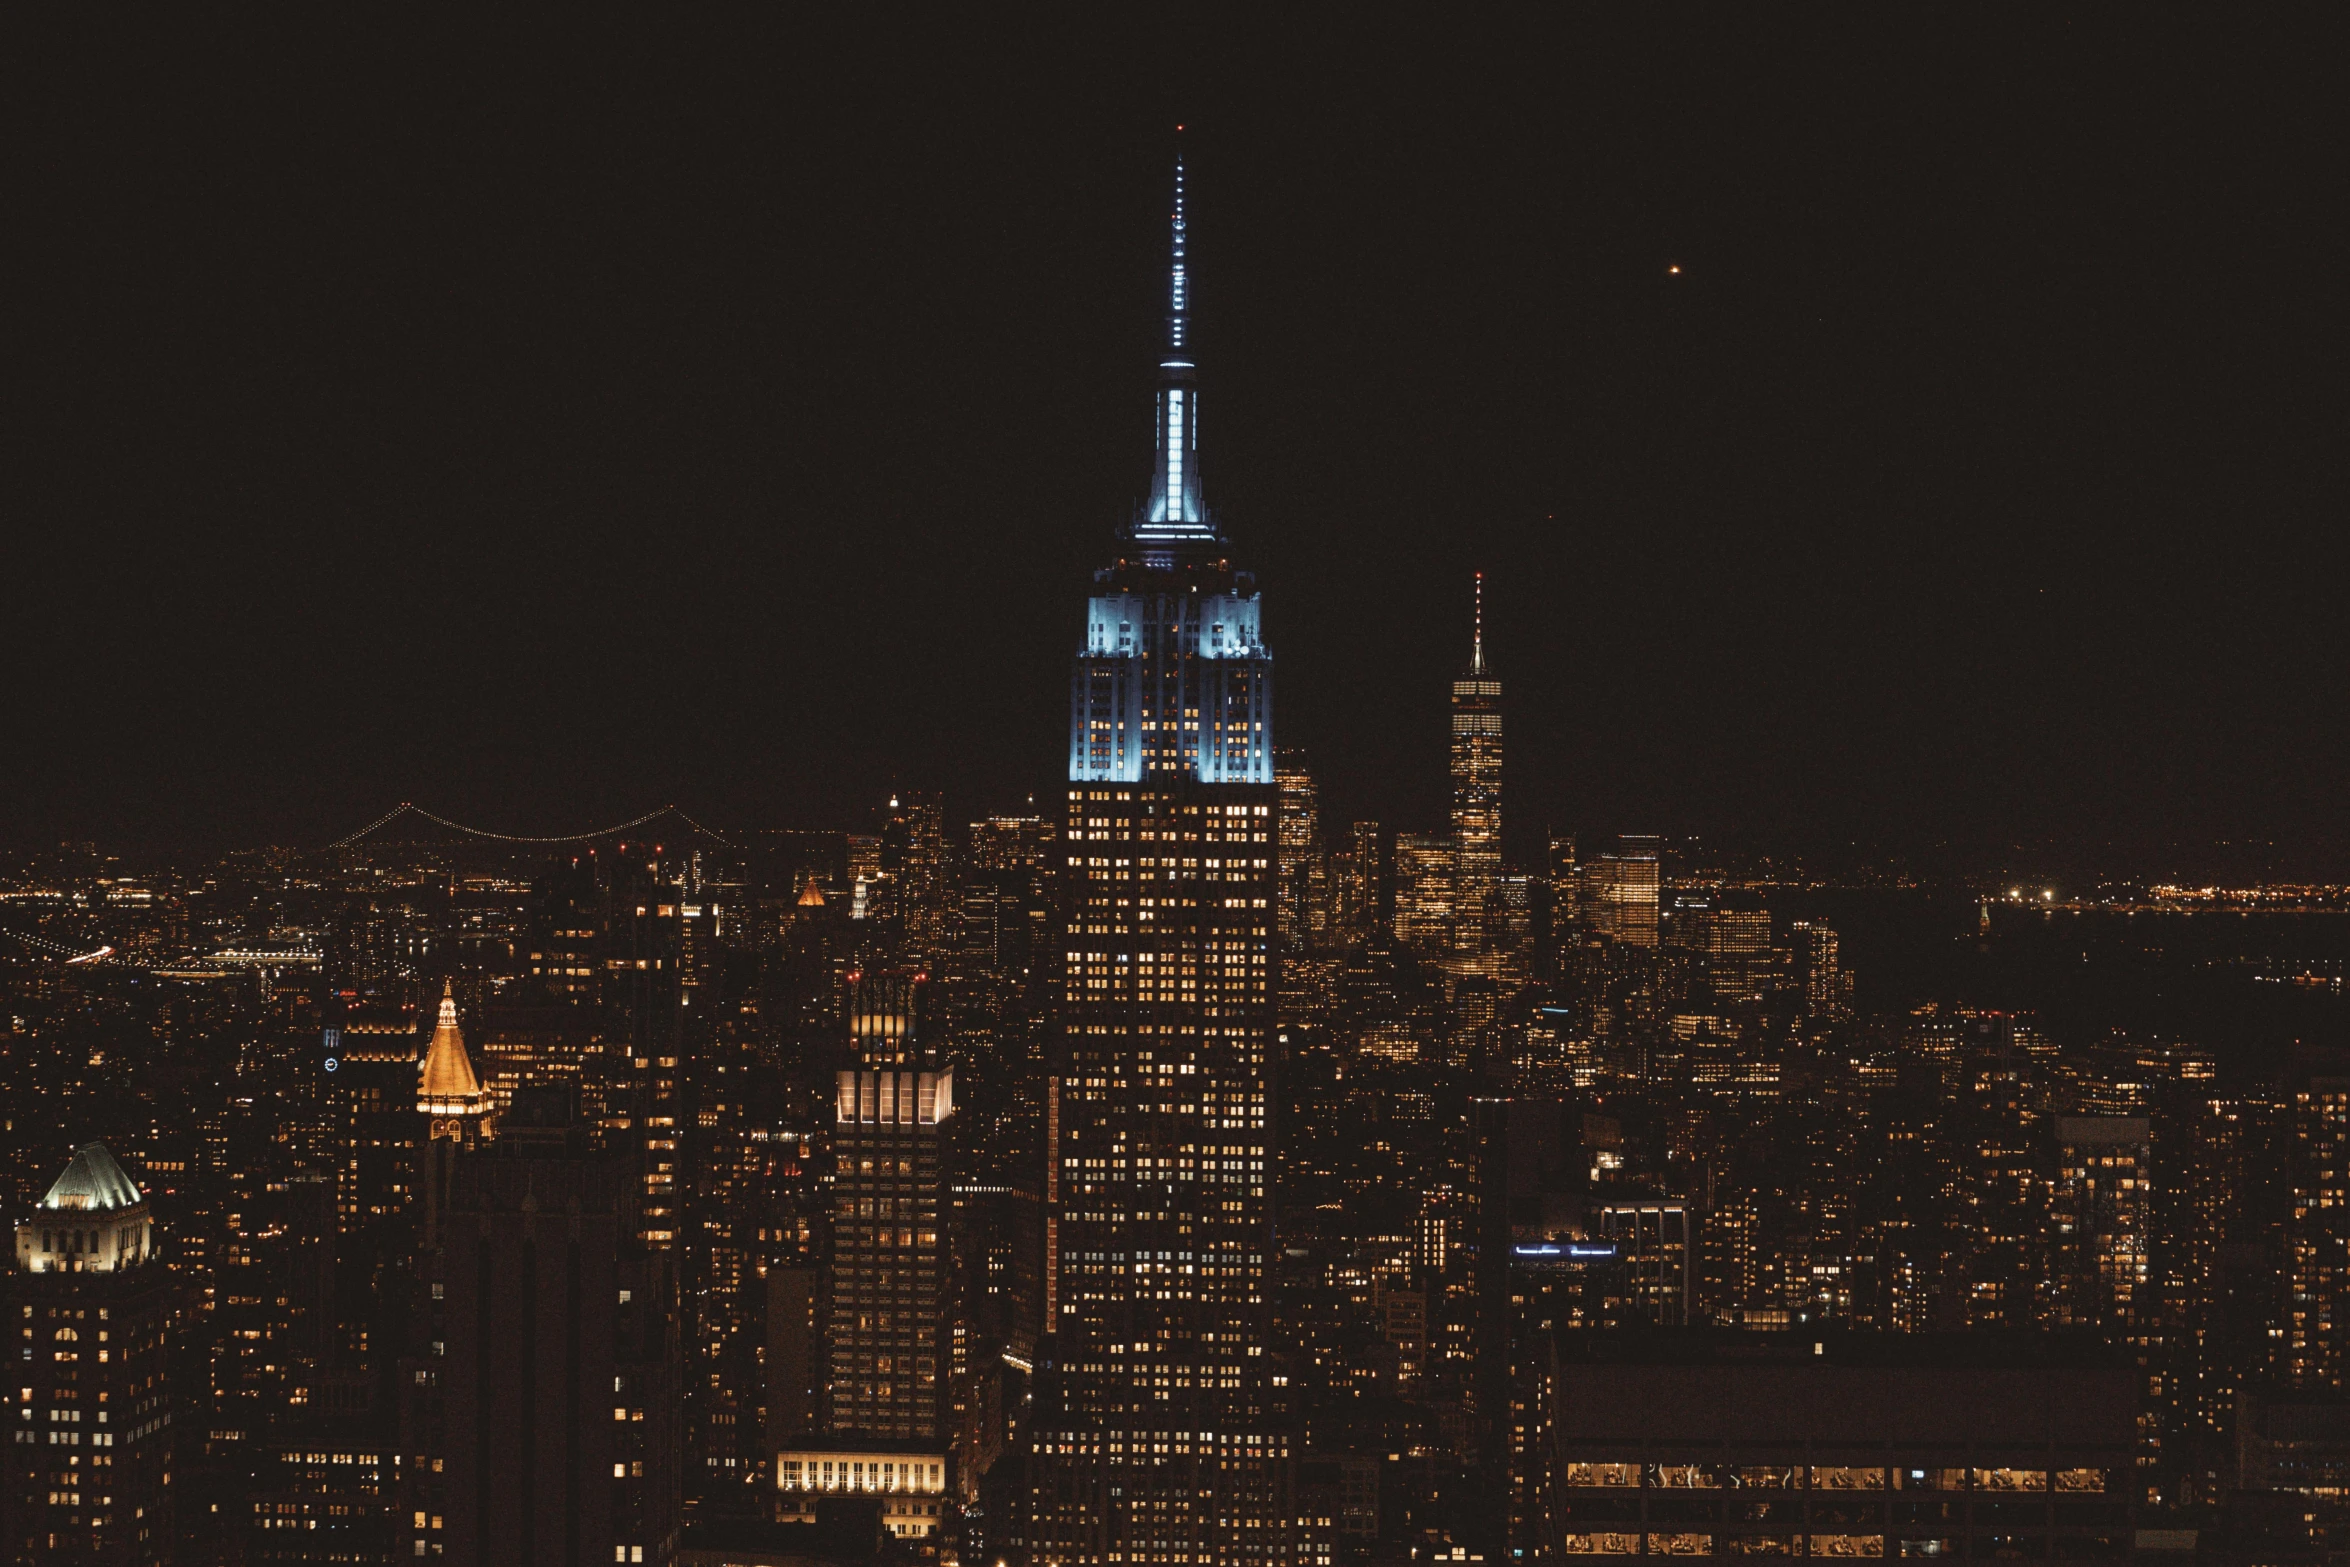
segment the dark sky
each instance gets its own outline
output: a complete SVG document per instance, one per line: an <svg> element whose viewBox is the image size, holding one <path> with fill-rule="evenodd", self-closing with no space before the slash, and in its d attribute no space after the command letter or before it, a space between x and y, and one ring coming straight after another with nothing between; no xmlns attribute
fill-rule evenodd
<svg viewBox="0 0 2350 1567"><path fill-rule="evenodd" d="M945 787L957 812L1000 808L1056 781L1085 580L1145 483L1173 122L1189 124L1207 491L1265 587L1283 741L1308 745L1335 812L1432 826L1443 813L1443 685L1466 653L1470 571L1488 571L1491 652L1509 688L1511 835L1644 828L1774 846L2053 846L2155 871L2219 838L2336 859L2349 743L2340 561L2345 443L2342 39L2223 11L1554 7L1518 26L1364 27L1365 11L1179 10L1165 29L1117 30L1091 11L902 10L848 35L807 6L796 23L696 31L654 12L516 26L289 9L17 36L7 71L4 835L156 842L322 842L409 798L484 826L563 832L673 801L721 824L842 824L891 784Z"/></svg>

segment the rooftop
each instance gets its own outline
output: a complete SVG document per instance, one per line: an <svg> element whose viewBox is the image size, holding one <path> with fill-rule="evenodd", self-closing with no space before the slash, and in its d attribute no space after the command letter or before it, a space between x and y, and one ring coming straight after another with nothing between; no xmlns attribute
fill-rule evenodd
<svg viewBox="0 0 2350 1567"><path fill-rule="evenodd" d="M43 1210L112 1211L136 1206L144 1200L141 1192L102 1143L94 1141L80 1147L42 1200Z"/></svg>

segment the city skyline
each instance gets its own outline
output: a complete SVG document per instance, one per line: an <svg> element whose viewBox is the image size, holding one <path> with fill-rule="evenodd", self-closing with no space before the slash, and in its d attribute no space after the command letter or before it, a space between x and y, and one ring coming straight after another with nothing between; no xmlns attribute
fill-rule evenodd
<svg viewBox="0 0 2350 1567"><path fill-rule="evenodd" d="M2301 566L2339 449L2305 368L2325 283L2221 284L2255 238L2312 233L2319 199L2246 149L2307 106L2260 75L2260 36L2174 20L2112 38L2071 19L1846 25L1528 13L1423 36L1237 13L1199 25L946 19L870 53L793 15L727 33L726 61L669 59L667 37L475 38L405 84L433 33L338 18L279 29L220 78L160 33L87 103L71 48L46 49L36 118L86 131L37 201L32 512L19 801L0 797L0 1323L0 1560L29 1567L1637 1567L1653 1558L2329 1567L2350 1547L2350 881L2328 574ZM776 49L817 79L761 97ZM192 79L217 95L150 146ZM105 524L168 503L171 528Z"/></svg>

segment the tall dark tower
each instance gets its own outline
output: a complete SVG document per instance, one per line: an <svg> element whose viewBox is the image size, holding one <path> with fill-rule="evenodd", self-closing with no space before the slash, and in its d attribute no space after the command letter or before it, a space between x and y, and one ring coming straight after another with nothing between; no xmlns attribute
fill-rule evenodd
<svg viewBox="0 0 2350 1567"><path fill-rule="evenodd" d="M1261 639L1254 578L1235 569L1200 496L1197 393L1190 337L1183 168L1177 161L1169 329L1161 370L1152 501L1127 529L1119 559L1098 572L1073 677L1062 1032L1048 1088L1048 1333L1031 1449L1029 1543L1036 1563L1273 1564L1289 1561L1288 1446L1268 1396L1268 1265L1272 1239L1269 1114L1275 992L1271 658Z"/></svg>

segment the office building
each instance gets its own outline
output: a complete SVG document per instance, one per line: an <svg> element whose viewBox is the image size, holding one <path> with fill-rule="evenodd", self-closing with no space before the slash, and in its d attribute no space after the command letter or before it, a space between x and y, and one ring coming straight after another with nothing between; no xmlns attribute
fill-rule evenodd
<svg viewBox="0 0 2350 1567"><path fill-rule="evenodd" d="M259 1447L251 1498L251 1527L245 1558L248 1567L331 1567L388 1561L398 1550L395 1542L412 1534L394 1514L398 1485L397 1443L364 1420L287 1420L273 1425Z"/></svg>
<svg viewBox="0 0 2350 1567"><path fill-rule="evenodd" d="M1632 1319L1660 1326L1682 1326L1692 1321L1695 1251L1694 1218L1687 1204L1667 1201L1630 1201L1600 1204L1595 1215L1598 1236L1615 1247L1622 1263Z"/></svg>
<svg viewBox="0 0 2350 1567"><path fill-rule="evenodd" d="M2283 1380L2299 1389L2340 1389L2350 1384L2350 1077L2328 1072L2306 1076L2295 1085L2290 1105L2290 1216L2286 1232L2289 1304L2276 1366Z"/></svg>
<svg viewBox="0 0 2350 1567"><path fill-rule="evenodd" d="M828 1423L833 1436L854 1435L920 1445L943 1452L947 1340L951 1322L948 1262L948 1141L955 1108L952 1070L842 1070L832 1142L836 1160Z"/></svg>
<svg viewBox="0 0 2350 1567"><path fill-rule="evenodd" d="M1287 1563L1290 1559L1287 1439L1270 1406L1268 1263L1273 1240L1270 1099L1277 955L1271 656L1261 641L1254 579L1236 568L1201 499L1182 167L1177 168L1169 331L1160 374L1151 501L1127 531L1117 562L1098 573L1073 681L1061 1039L1047 1081L1047 1341L1030 1428L1027 1539L1035 1563Z"/></svg>
<svg viewBox="0 0 2350 1567"><path fill-rule="evenodd" d="M1276 756L1275 780L1279 798L1277 872L1277 926L1284 953L1301 953L1319 946L1327 939L1326 870L1322 862L1317 797L1314 781L1302 751L1284 747Z"/></svg>
<svg viewBox="0 0 2350 1567"><path fill-rule="evenodd" d="M1435 960L1449 955L1454 911L1453 885L1455 840L1447 834L1398 834L1393 849L1393 927L1396 943L1424 958Z"/></svg>
<svg viewBox="0 0 2350 1567"><path fill-rule="evenodd" d="M1850 1017L1853 975L1842 966L1838 933L1823 921L1813 920L1794 923L1796 978L1802 996L1805 1021L1815 1026L1828 1026Z"/></svg>
<svg viewBox="0 0 2350 1567"><path fill-rule="evenodd" d="M172 1472L175 1435L168 1378L171 1293L148 1202L102 1143L82 1145L15 1234L15 1265L5 1297L7 1319L19 1347L8 1392L11 1409L0 1496L0 1550L19 1567L95 1567L171 1561L173 1554Z"/></svg>
<svg viewBox="0 0 2350 1567"><path fill-rule="evenodd" d="M2032 1337L1816 1332L1738 1333L1689 1328L1673 1333L1559 1335L1546 1432L1535 1460L1549 1552L1562 1559L1645 1556L1775 1556L2046 1560L2129 1556L2134 1545L2128 1492L2135 1417L2134 1372L2091 1346Z"/></svg>
<svg viewBox="0 0 2350 1567"><path fill-rule="evenodd" d="M1378 822L1358 821L1350 825L1346 847L1333 869L1335 934L1338 941L1353 948L1384 938L1391 911L1386 907L1387 872L1383 833Z"/></svg>
<svg viewBox="0 0 2350 1567"><path fill-rule="evenodd" d="M902 792L891 795L881 836L881 869L895 893L895 911L903 921L907 956L926 965L937 962L948 944L949 895L942 810L935 796Z"/></svg>
<svg viewBox="0 0 2350 1567"><path fill-rule="evenodd" d="M1660 859L1653 844L1626 834L1616 852L1596 856L1581 867L1578 901L1582 921L1594 934L1634 947L1657 947L1659 940Z"/></svg>
<svg viewBox="0 0 2350 1567"><path fill-rule="evenodd" d="M432 1396L413 1400L402 1444L409 1466L402 1554L476 1567L508 1563L666 1563L674 1557L680 1516L681 1350L671 1256L640 1241L633 1212L638 1190L626 1155L591 1152L569 1085L520 1088L499 1140L459 1154L453 1162L441 1245L425 1260L438 1352L415 1363L416 1381Z"/></svg>
<svg viewBox="0 0 2350 1567"><path fill-rule="evenodd" d="M415 1109L424 1122L424 1134L417 1144L421 1165L417 1186L423 1195L421 1237L427 1250L438 1244L457 1157L478 1147L495 1133L491 1097L478 1081L463 1041L453 982L445 982L434 1032L425 1053L417 1083Z"/></svg>
<svg viewBox="0 0 2350 1567"><path fill-rule="evenodd" d="M1487 667L1482 634L1483 573L1476 576L1472 659L1451 689L1450 769L1452 789L1453 868L1451 895L1452 951L1457 962L1477 971L1491 972L1500 911L1494 907L1501 870L1502 685Z"/></svg>
<svg viewBox="0 0 2350 1567"><path fill-rule="evenodd" d="M1771 984L1773 959L1771 919L1767 909L1743 905L1733 897L1714 910L1704 935L1707 970L1716 999L1726 1005L1758 1000Z"/></svg>
<svg viewBox="0 0 2350 1567"><path fill-rule="evenodd" d="M776 1517L814 1521L821 1497L846 1492L879 1494L886 1527L901 1538L927 1538L940 1526L952 1441L952 1349L957 1322L951 1185L954 1076L940 1065L923 1032L927 973L903 968L853 972L848 978L849 1046L855 1065L837 1073L832 1136L832 1248L821 1340L822 1416L775 1453ZM804 1343L800 1282L786 1276L770 1295L770 1363L784 1373L784 1400L792 1402L799 1363L816 1348ZM771 1410L771 1428L802 1425Z"/></svg>
<svg viewBox="0 0 2350 1567"><path fill-rule="evenodd" d="M994 817L970 824L970 857L960 888L958 946L954 971L960 978L998 982L1013 996L1054 938L1048 861L1052 836L1041 818L1031 817Z"/></svg>

